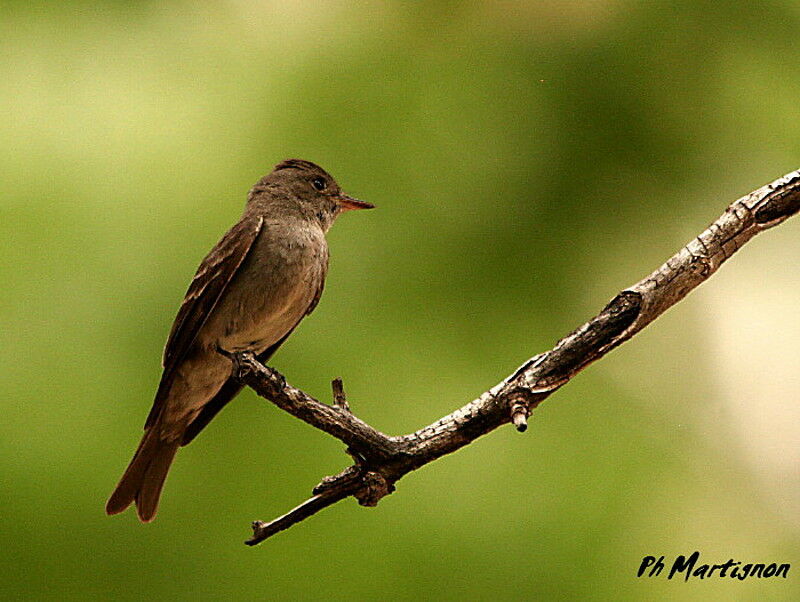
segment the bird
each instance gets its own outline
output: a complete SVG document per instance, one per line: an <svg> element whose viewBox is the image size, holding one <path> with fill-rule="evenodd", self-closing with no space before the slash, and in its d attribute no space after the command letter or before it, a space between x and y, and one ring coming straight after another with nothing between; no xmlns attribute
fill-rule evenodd
<svg viewBox="0 0 800 602"><path fill-rule="evenodd" d="M242 216L200 263L171 328L163 354L163 372L137 450L106 505L107 515L119 514L134 503L140 521L149 522L155 518L163 485L178 448L191 442L228 402L238 394L243 386L234 374L233 353L252 352L265 364L303 319L316 308L323 290L328 267L329 253L325 234L341 212L374 208L373 204L345 195L330 173L310 161L289 158L277 164L270 173L259 180L249 192Z"/></svg>

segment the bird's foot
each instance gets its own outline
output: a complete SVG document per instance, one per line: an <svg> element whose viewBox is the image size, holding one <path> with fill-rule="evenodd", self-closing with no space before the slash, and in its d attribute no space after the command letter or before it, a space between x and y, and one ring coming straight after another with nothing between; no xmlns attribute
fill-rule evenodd
<svg viewBox="0 0 800 602"><path fill-rule="evenodd" d="M271 377L273 379L277 382L276 386L278 390L283 390L287 388L287 382L285 376L272 367L264 365L264 367Z"/></svg>
<svg viewBox="0 0 800 602"><path fill-rule="evenodd" d="M232 369L231 376L238 380L242 380L245 375L251 370L246 361L253 358L252 352L248 351L238 351L230 352L218 346L217 346L216 351L230 360L232 364Z"/></svg>

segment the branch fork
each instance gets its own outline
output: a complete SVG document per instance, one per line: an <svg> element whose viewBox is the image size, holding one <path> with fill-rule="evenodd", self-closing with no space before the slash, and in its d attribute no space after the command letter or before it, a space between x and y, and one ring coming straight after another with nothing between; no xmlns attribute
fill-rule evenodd
<svg viewBox="0 0 800 602"><path fill-rule="evenodd" d="M352 414L340 378L332 381L333 405L327 405L288 384L280 373L259 363L252 353L237 353L232 359L236 376L259 395L294 416L342 441L355 463L335 476L326 477L314 488L312 497L284 515L268 523L260 521L253 522L253 536L245 543L255 545L347 497L353 496L363 506L374 506L384 497L394 491L396 482L406 474L471 443L481 436L507 423L512 423L519 432L525 431L532 410L586 367L632 337L712 275L729 258L756 234L781 223L800 210L800 172L794 171L732 203L719 218L651 274L619 294L596 316L559 341L551 350L532 357L506 379L471 402L416 432L397 437L386 436Z"/></svg>

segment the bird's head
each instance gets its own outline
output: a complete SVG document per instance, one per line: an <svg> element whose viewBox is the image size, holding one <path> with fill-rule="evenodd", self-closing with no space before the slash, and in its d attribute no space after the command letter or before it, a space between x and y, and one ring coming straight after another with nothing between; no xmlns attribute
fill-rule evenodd
<svg viewBox="0 0 800 602"><path fill-rule="evenodd" d="M262 178L252 189L248 198L249 202L262 197L285 200L296 204L303 214L316 217L326 231L340 213L351 210L375 208L373 204L353 198L343 192L332 176L319 166L311 162L298 159L289 159L281 162L267 175Z"/></svg>

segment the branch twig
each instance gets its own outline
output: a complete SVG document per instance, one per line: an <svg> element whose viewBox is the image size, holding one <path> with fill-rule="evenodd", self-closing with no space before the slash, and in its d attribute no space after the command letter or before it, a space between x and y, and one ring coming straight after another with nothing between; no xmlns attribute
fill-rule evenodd
<svg viewBox="0 0 800 602"><path fill-rule="evenodd" d="M362 505L375 506L380 499L394 490L394 483L408 473L462 447L502 425L511 421L519 431L524 431L531 412L546 398L565 384L584 368L633 336L713 274L732 254L758 233L779 224L800 210L800 172L795 171L737 200L728 207L723 215L649 276L619 294L596 316L558 342L554 348L530 359L508 378L458 410L411 434L397 437L386 436L350 413L340 379L333 382L334 406L327 405L288 384L279 373L260 364L252 354L244 353L237 358L241 380L258 394L292 415L341 440L357 463L338 475L326 478L314 490L314 496L285 515L269 523L253 522L253 537L245 543L254 545L352 494Z"/></svg>

